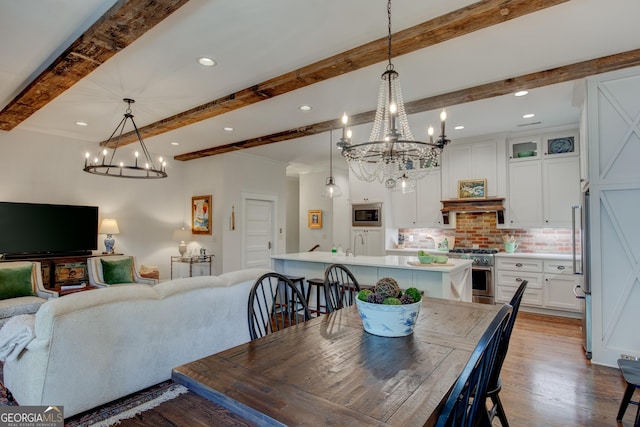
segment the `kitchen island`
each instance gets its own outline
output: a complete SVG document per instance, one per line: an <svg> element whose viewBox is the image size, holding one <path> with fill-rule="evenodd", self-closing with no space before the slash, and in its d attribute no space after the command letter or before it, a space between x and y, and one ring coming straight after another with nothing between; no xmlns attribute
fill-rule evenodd
<svg viewBox="0 0 640 427"><path fill-rule="evenodd" d="M373 286L380 278L387 277L394 278L402 288L415 287L424 292L425 296L468 302L472 302L471 261L460 259L449 259L446 264L419 264L417 256L355 256L325 252L306 252L302 253L284 254L272 256L272 266L277 272L288 275L302 276L307 279L316 278L324 278L325 269L333 264L343 264L350 270L361 285L366 286Z"/></svg>

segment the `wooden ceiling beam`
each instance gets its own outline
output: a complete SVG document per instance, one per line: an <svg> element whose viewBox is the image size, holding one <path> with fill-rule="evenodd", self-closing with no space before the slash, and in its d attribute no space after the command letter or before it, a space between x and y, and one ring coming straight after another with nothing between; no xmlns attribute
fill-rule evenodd
<svg viewBox="0 0 640 427"><path fill-rule="evenodd" d="M517 90L529 89L576 80L593 75L640 65L640 49L634 50L533 73L506 79L469 88L405 103L406 114L413 114L465 103L513 93ZM175 160L186 161L294 139L315 134L322 133L341 127L340 117L336 119L246 140L174 156ZM375 110L354 115L349 117L349 123L353 126L373 122Z"/></svg>
<svg viewBox="0 0 640 427"><path fill-rule="evenodd" d="M76 40L43 71L0 111L0 129L8 132L52 100L89 74L114 55L128 46L183 5L190 0L118 0L108 11Z"/></svg>
<svg viewBox="0 0 640 427"><path fill-rule="evenodd" d="M381 62L387 60L387 36L274 78L139 128L142 138L148 138L205 120L268 99ZM571 0L483 0L394 34L392 39L394 56L399 56L443 42L485 28L566 2ZM122 135L119 142L120 146L138 141L135 132L132 131ZM100 145L105 145L107 141L102 141Z"/></svg>

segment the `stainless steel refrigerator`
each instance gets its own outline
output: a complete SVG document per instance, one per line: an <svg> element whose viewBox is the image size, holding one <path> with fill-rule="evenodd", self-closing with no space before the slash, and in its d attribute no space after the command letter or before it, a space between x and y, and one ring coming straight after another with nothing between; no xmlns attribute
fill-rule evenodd
<svg viewBox="0 0 640 427"><path fill-rule="evenodd" d="M582 204L578 205L572 206L572 223L573 227L572 231L573 255L573 273L580 276L582 280L574 287L574 295L583 301L582 331L583 337L583 346L586 358L591 360L592 354L592 306L590 280L590 247L589 224L589 200L590 196L588 189L582 194Z"/></svg>

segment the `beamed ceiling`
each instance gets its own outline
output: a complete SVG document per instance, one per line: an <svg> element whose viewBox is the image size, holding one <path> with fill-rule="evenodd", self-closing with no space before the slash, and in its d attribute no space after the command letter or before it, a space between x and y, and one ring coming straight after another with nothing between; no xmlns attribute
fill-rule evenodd
<svg viewBox="0 0 640 427"><path fill-rule="evenodd" d="M136 98L133 111L148 149L181 160L190 160L239 150L285 162L302 171L324 166L329 130L337 128L343 111L349 113L355 135L366 140L373 117L377 85L386 61L386 2L382 0L313 1L287 0L273 2L220 0L63 0L43 7L17 2L0 6L0 36L13 42L0 47L3 64L0 68L0 129L6 132L23 129L85 141L90 151L106 140L124 112L123 97ZM462 123L466 129L447 131L453 141L497 132L506 134L578 123L580 111L581 79L593 74L640 65L640 31L632 20L640 11L640 2L629 0L585 0L439 1L396 0L393 4L393 61L400 76L414 135L419 138L429 124L437 123L437 109L448 108L451 126ZM219 64L205 69L195 60L208 55ZM513 91L530 89L530 96L515 100ZM122 142L133 143L136 137L130 132ZM526 112L536 113L536 119L521 119ZM311 112L301 112L299 105L311 105ZM78 127L76 121L87 122L88 126ZM223 127L234 127L234 132L224 132Z"/></svg>

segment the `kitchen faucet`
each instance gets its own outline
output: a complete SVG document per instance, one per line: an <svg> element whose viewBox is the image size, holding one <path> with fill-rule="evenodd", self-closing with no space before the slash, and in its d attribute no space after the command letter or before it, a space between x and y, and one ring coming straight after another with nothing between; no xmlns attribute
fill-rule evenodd
<svg viewBox="0 0 640 427"><path fill-rule="evenodd" d="M361 244L364 248L364 239L362 233L358 233L354 235L353 255L355 258L356 254L356 237L360 236Z"/></svg>

